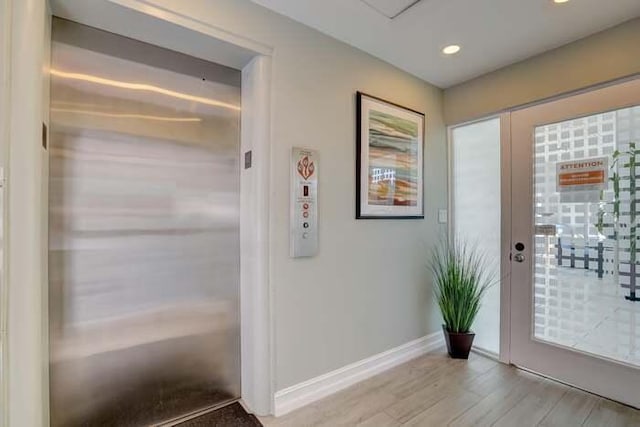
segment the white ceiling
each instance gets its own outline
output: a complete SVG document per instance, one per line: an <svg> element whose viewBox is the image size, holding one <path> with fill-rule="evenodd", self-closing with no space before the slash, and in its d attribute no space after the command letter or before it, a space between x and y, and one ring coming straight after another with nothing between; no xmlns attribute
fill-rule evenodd
<svg viewBox="0 0 640 427"><path fill-rule="evenodd" d="M551 0L421 0L394 18L389 18L414 2L407 0L252 0L257 3L336 38L386 61L437 86L445 88L597 32L640 15L640 0L572 0L563 4L556 4ZM462 46L460 53L449 57L441 53L441 49L448 44L458 44Z"/></svg>
<svg viewBox="0 0 640 427"><path fill-rule="evenodd" d="M395 18L407 10L412 6L418 3L421 0L360 0L362 1L370 6L377 11L381 13L385 16L391 19Z"/></svg>

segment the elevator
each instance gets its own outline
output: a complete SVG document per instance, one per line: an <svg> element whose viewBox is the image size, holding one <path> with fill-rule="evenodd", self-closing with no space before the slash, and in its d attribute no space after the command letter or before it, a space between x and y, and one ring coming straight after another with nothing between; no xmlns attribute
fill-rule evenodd
<svg viewBox="0 0 640 427"><path fill-rule="evenodd" d="M240 253L239 229L240 211L239 159L240 133L240 71L54 17L52 30L49 152L49 292L50 410L52 426L132 426L160 424L240 398L240 322L239 311Z"/></svg>

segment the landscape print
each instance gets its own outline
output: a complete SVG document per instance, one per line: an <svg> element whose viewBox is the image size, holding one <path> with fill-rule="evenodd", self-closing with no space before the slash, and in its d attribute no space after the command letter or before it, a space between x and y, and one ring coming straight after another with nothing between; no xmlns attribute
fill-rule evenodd
<svg viewBox="0 0 640 427"><path fill-rule="evenodd" d="M418 155L419 151L419 121L413 121L376 110L372 108L369 112L369 120L368 141L369 149L368 168L369 172L368 199L368 204L375 206L407 206L414 207L418 205L419 177L418 173L419 163Z"/></svg>

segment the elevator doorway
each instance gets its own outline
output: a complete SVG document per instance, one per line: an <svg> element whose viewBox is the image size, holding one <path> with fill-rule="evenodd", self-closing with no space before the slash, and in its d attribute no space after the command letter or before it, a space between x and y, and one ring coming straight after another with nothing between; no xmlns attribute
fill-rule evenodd
<svg viewBox="0 0 640 427"><path fill-rule="evenodd" d="M239 238L240 71L54 17L52 37L49 193L49 306L51 426L96 425L145 425L162 423L240 398Z"/></svg>

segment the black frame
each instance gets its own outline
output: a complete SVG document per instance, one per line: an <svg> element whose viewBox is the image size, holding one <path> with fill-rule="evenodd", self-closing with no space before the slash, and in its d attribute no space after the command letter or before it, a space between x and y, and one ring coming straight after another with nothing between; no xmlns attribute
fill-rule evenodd
<svg viewBox="0 0 640 427"><path fill-rule="evenodd" d="M390 101L358 91L356 93L356 212L355 219L424 219L424 211L425 207L424 198L424 159L426 132L426 117L424 113L411 109ZM361 153L362 139L362 96L420 115L423 119L422 140L420 143L422 144L422 198L421 215L398 216L394 215L363 215L361 212L361 177L362 157Z"/></svg>

